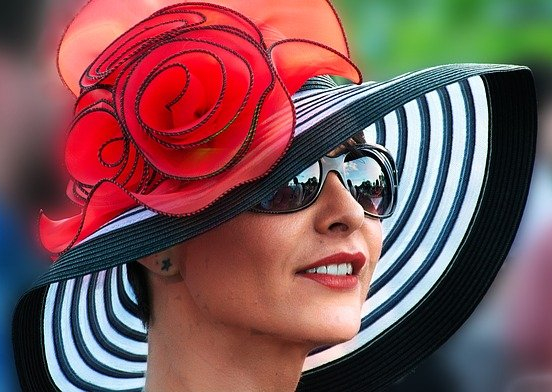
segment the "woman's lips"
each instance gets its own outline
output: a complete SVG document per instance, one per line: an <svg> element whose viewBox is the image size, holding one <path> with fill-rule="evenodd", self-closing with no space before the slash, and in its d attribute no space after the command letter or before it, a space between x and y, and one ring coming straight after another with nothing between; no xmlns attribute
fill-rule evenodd
<svg viewBox="0 0 552 392"><path fill-rule="evenodd" d="M319 260L301 269L297 274L302 277L310 279L325 286L336 289L351 289L357 287L359 280L358 275L367 260L362 252L352 253L348 253L340 252Z"/></svg>
<svg viewBox="0 0 552 392"><path fill-rule="evenodd" d="M335 289L339 289L343 290L355 288L358 284L359 280L357 275L334 275L311 273L304 273L299 276L310 279L327 287Z"/></svg>

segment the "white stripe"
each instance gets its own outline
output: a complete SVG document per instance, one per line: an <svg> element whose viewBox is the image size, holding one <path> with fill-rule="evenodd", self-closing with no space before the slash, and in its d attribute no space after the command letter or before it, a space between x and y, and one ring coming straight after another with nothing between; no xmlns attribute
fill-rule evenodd
<svg viewBox="0 0 552 392"><path fill-rule="evenodd" d="M47 369L54 383L61 391L70 392L83 391L73 385L66 377L60 366L55 353L54 341L53 322L54 308L55 298L59 283L54 283L48 287L45 304L44 313L44 346Z"/></svg>
<svg viewBox="0 0 552 392"><path fill-rule="evenodd" d="M397 111L393 111L384 117L385 129L385 135L399 135L399 123ZM385 147L391 152L392 152L392 156L396 159L398 152L398 137L388 138L386 137L385 143Z"/></svg>
<svg viewBox="0 0 552 392"><path fill-rule="evenodd" d="M374 124L373 124L369 126L362 132L367 143L374 144L376 143L377 135L376 125Z"/></svg>
<svg viewBox="0 0 552 392"><path fill-rule="evenodd" d="M385 146L389 151L396 161L398 156L399 140L398 136L399 134L399 118L396 110L384 117L386 138L385 142ZM384 237L394 225L394 223L401 212L397 210L391 217L382 221L382 232ZM380 267L374 272L381 274L385 269L385 264L379 263ZM420 122L419 111L415 115L418 125ZM398 200L400 200L404 196L399 188ZM375 137L371 143L375 143ZM396 135L393 137L388 137L391 135ZM366 131L365 133L364 132L366 138Z"/></svg>
<svg viewBox="0 0 552 392"><path fill-rule="evenodd" d="M95 307L98 320L98 323L102 329L102 331L106 338L111 341L116 345L134 354L141 355L147 353L147 343L143 342L137 342L127 337L122 335L112 327L108 320L105 305L103 300L104 296L104 283L106 271L101 271L98 275L98 281L96 287L94 296L95 298Z"/></svg>
<svg viewBox="0 0 552 392"><path fill-rule="evenodd" d="M336 94L344 94L345 91L358 89L359 85L353 84L348 84L326 89L306 90L300 92L293 95L292 98L296 111L297 119L301 119L307 113L303 113L313 104L316 105L316 102L325 100L328 96L332 96ZM368 86L376 82L367 82L359 86L367 86Z"/></svg>
<svg viewBox="0 0 552 392"><path fill-rule="evenodd" d="M113 311L117 319L121 320L122 323L137 332L144 334L146 334L146 331L141 320L131 313L127 311L121 302L117 289L117 268L113 268L108 271L112 274L111 282L112 300Z"/></svg>
<svg viewBox="0 0 552 392"><path fill-rule="evenodd" d="M137 301L136 296L133 290L127 277L127 264L123 264L121 267L122 271L123 283L126 294L132 302L133 301L137 305Z"/></svg>
<svg viewBox="0 0 552 392"><path fill-rule="evenodd" d="M361 85L364 89L357 85L346 86L348 89L355 90L355 86L359 90L345 99L341 96L337 96L307 114L301 114L301 107L305 104L302 100L298 105L297 112L297 123L301 124L295 129L295 136L299 135L321 121L350 104L376 92L389 87L406 79L412 78L418 74L427 72L427 69L405 74L383 83L375 84L372 82L366 82ZM312 117L311 119L303 123L303 117ZM334 95L331 89L326 95Z"/></svg>
<svg viewBox="0 0 552 392"><path fill-rule="evenodd" d="M399 218L403 216L407 200L411 193L417 172L417 165L420 159L420 135L422 131L420 108L417 101L412 101L404 105L406 119L406 123L408 131L405 158L405 163L402 177L398 192L398 203L394 214L389 218L383 221L382 229L384 233L391 231L396 225ZM406 245L406 240L400 240L402 241L393 245L379 262L374 274L374 280L380 277L387 269L391 267L398 254L400 254ZM395 133L390 133L386 135L386 143L392 144L391 139L395 139L400 140L398 127L390 129ZM397 156L398 152L391 150L392 156Z"/></svg>
<svg viewBox="0 0 552 392"><path fill-rule="evenodd" d="M443 111L438 94L434 92L426 96L428 101L430 126L432 131L428 155L428 163L421 188L421 193L413 210L402 232L401 237L384 257L384 265L391 266L393 262L397 260L417 234L426 216L431 200L434 196L434 191L437 186L437 176L442 164L441 157L444 142L443 133ZM447 195L455 195L457 188L452 181L453 187L445 187L443 198L440 205L440 211L436 214L430 229L413 256L385 287L365 303L363 316L371 310L381 305L389 299L390 295L398 291L417 270L431 248L435 243L442 228L451 206L447 205L443 208ZM413 191L414 183L411 188L403 190L403 197L407 198ZM415 160L411 160L411 167L415 167L420 158L417 154ZM451 167L460 173L460 165L451 164ZM453 155L450 161L460 158ZM419 146L420 140L414 146Z"/></svg>
<svg viewBox="0 0 552 392"><path fill-rule="evenodd" d="M79 298L79 312L81 316L79 319L79 324L83 337L87 347L91 353L99 362L107 365L111 368L126 372L145 372L146 368L145 363L127 361L119 357L113 355L100 346L96 339L90 326L90 323L87 306L87 290L90 283L90 275L88 275L83 278L83 284Z"/></svg>
<svg viewBox="0 0 552 392"><path fill-rule="evenodd" d="M134 224L152 217L157 215L157 213L153 211L145 209L144 207L138 207L124 213L108 222L95 232L78 243L77 245L80 245L86 242L103 234L105 234L121 228L127 226ZM144 211L133 214L136 211L140 210L140 209Z"/></svg>

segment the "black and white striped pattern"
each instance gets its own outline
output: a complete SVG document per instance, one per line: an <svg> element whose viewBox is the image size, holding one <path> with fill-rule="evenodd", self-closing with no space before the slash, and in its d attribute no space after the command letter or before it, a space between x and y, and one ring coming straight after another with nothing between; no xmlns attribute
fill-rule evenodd
<svg viewBox="0 0 552 392"><path fill-rule="evenodd" d="M484 163L487 158L488 117L485 87L480 77L473 78L438 89L404 105L365 129L364 133L368 142L384 144L396 158L400 181L400 199L394 216L384 222L384 252L375 275L369 299L365 302L361 331L353 340L311 355L304 366L307 371L334 360L366 344L399 319L427 293L446 268L451 257L464 237L478 200L484 177ZM56 385L63 391L98 390L139 390L143 384L147 349L144 330L140 322L132 313L133 294L125 278L124 267L116 267L109 270L51 285L47 295L44 325L46 349L52 359L48 366ZM324 116L380 88L383 84L367 83L361 87L340 87L327 90L323 93L301 92L295 97L297 116L297 135L310 128ZM154 213L139 207L114 220L102 228L91 238L152 217ZM83 340L80 350L73 340ZM115 295L106 295L106 287Z"/></svg>
<svg viewBox="0 0 552 392"><path fill-rule="evenodd" d="M49 287L45 305L44 332L45 353L50 360L47 364L50 373L57 387L63 391L140 391L144 384L147 352L146 332L140 320L134 316L132 308L136 306L133 292L126 278L126 265L54 284Z"/></svg>
<svg viewBox="0 0 552 392"><path fill-rule="evenodd" d="M299 390L331 391L344 388L351 390L376 389L395 379L446 339L469 314L493 278L513 238L522 211L528 187L536 137L534 93L530 73L520 66L470 65L442 66L403 75L386 82L334 87L328 79L317 80L294 96L297 116L295 139L284 157L267 177L236 189L201 213L183 218L160 216L140 206L118 217L64 254L21 300L14 316L15 356L24 391L141 391L145 378L147 347L145 329L134 314L136 302L126 276L125 264L188 239L247 210L328 151L363 129L367 141L385 145L396 159L399 176L399 200L394 216L384 221L384 250L372 283L370 294L364 305L361 332L351 341L315 352L307 358ZM434 320L450 310L446 320ZM462 290L467 280L471 289Z"/></svg>

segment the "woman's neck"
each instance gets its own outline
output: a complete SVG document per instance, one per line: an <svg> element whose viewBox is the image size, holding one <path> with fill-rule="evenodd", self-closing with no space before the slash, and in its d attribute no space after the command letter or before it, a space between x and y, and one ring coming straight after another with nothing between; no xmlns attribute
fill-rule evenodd
<svg viewBox="0 0 552 392"><path fill-rule="evenodd" d="M219 323L213 323L191 312L173 311L162 315L154 320L148 335L149 348L146 392L199 391L295 391L300 377L303 364L308 352L313 348L312 343L286 341L278 337ZM167 305L166 309L177 309Z"/></svg>
<svg viewBox="0 0 552 392"><path fill-rule="evenodd" d="M146 390L150 392L193 391L294 391L299 380L306 353L297 347L266 343L254 336L244 337L241 343L235 342L218 345L214 342L196 336L192 339L186 339L177 343L164 340L160 341L152 337L150 344L151 349L148 358L148 366Z"/></svg>

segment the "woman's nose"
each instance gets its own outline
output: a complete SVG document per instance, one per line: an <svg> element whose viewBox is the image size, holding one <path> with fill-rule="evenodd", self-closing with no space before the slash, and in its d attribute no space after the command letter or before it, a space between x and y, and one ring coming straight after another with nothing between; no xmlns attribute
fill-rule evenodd
<svg viewBox="0 0 552 392"><path fill-rule="evenodd" d="M319 196L315 203L317 211L316 226L316 230L322 233L332 233L349 234L360 228L363 225L365 218L363 207L357 202L341 181L336 173L330 171L324 183Z"/></svg>

